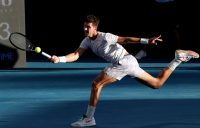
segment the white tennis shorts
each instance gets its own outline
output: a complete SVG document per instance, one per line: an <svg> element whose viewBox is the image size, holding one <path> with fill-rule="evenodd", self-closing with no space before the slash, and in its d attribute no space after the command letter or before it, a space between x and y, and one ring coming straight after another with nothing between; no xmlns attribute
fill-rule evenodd
<svg viewBox="0 0 200 128"><path fill-rule="evenodd" d="M144 70L140 68L138 62L135 57L129 54L127 55L126 55L121 59L120 59L118 63L112 64L108 66L104 69L104 72L108 75L119 80L120 80L127 75L133 77L133 78L141 76L144 72Z"/></svg>

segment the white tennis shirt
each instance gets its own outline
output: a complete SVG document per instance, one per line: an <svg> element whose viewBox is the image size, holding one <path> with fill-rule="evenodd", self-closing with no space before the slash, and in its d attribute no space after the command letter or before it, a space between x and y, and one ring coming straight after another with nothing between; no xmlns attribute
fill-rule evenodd
<svg viewBox="0 0 200 128"><path fill-rule="evenodd" d="M101 57L107 61L110 62L115 63L119 61L125 55L126 51L118 42L117 44L118 36L110 33L98 32L98 35L96 39L95 40L91 40L89 37L85 37L81 43L80 46L80 48L88 49L89 48L97 55Z"/></svg>

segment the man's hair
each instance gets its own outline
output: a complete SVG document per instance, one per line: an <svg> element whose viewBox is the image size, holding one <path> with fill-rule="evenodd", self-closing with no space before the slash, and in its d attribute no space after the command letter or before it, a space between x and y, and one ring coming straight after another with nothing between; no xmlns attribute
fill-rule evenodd
<svg viewBox="0 0 200 128"><path fill-rule="evenodd" d="M94 15L87 15L84 22L88 23L92 23L94 25L98 27L100 21L98 17Z"/></svg>

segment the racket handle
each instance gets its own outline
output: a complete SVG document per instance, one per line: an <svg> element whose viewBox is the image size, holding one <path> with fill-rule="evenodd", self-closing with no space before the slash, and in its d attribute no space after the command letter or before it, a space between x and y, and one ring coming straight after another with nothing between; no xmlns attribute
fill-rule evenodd
<svg viewBox="0 0 200 128"><path fill-rule="evenodd" d="M51 57L52 56L44 52L41 52L42 55L50 59Z"/></svg>

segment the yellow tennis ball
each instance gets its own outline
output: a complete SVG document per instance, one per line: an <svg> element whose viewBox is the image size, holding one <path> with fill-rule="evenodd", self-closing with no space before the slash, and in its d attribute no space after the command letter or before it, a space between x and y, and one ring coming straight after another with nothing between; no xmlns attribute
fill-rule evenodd
<svg viewBox="0 0 200 128"><path fill-rule="evenodd" d="M35 50L36 53L40 53L41 52L41 48L40 47L36 47Z"/></svg>

